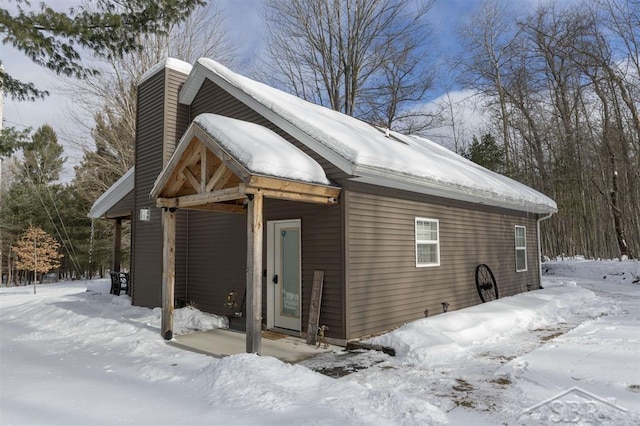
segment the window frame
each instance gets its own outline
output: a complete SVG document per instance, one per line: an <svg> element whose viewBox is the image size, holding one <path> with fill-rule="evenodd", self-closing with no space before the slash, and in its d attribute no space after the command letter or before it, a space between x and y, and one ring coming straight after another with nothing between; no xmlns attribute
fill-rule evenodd
<svg viewBox="0 0 640 426"><path fill-rule="evenodd" d="M526 226L520 225L515 225L514 236L515 260L515 268L516 272L525 272L528 270L527 251L527 243ZM524 268L519 269L518 260L518 252L524 252ZM524 240L524 245L518 245L518 229L522 229L523 234L522 236Z"/></svg>
<svg viewBox="0 0 640 426"><path fill-rule="evenodd" d="M439 219L428 218L422 217L414 217L414 242L415 260L415 264L417 268L428 267L433 267L440 266L441 259L440 258L440 239L439 232L440 230ZM435 245L436 249L437 262L420 263L418 258L419 252L418 248L420 244L425 245ZM436 224L436 240L423 240L418 238L418 222L428 222Z"/></svg>

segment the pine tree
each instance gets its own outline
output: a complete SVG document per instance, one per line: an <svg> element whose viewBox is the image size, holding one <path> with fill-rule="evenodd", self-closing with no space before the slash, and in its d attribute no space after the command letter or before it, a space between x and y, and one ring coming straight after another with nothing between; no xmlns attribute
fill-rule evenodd
<svg viewBox="0 0 640 426"><path fill-rule="evenodd" d="M125 2L117 0L104 0L93 3L94 10L81 6L66 13L57 11L43 3L38 10L31 10L29 0L15 0L13 10L0 9L0 30L4 44L8 44L21 51L35 63L60 75L82 78L97 74L97 69L82 63L81 50L91 50L95 56L105 58L142 50L137 34L165 34L169 25L183 21L196 6L204 4L204 0L129 0ZM47 96L47 91L39 89L32 83L25 83L0 70L0 83L3 90L17 100L33 100Z"/></svg>
<svg viewBox="0 0 640 426"><path fill-rule="evenodd" d="M64 149L62 145L58 143L57 135L51 126L47 125L42 125L34 134L30 143L24 144L23 149L23 177L30 183L34 185L49 184L59 179L66 159L63 155Z"/></svg>
<svg viewBox="0 0 640 426"><path fill-rule="evenodd" d="M504 148L500 146L496 143L495 138L489 133L486 134L482 135L479 141L474 134L472 143L462 155L468 159L490 170L500 173L505 173L505 167Z"/></svg>
<svg viewBox="0 0 640 426"><path fill-rule="evenodd" d="M64 256L57 251L61 245L42 229L34 227L29 227L23 235L11 249L15 257L15 265L18 270L28 272L34 271L37 273L43 274L60 267L60 259ZM33 280L37 280L37 275Z"/></svg>

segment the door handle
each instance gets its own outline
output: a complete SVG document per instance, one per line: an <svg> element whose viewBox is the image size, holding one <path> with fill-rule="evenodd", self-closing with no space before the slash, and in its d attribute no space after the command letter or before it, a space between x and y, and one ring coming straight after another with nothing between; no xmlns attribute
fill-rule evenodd
<svg viewBox="0 0 640 426"><path fill-rule="evenodd" d="M276 275L278 274L274 275L272 281L274 284L278 284L278 275Z"/></svg>

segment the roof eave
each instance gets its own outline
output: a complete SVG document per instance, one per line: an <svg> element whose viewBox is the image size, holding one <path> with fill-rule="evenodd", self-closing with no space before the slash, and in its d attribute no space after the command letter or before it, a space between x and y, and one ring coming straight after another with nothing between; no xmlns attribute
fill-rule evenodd
<svg viewBox="0 0 640 426"><path fill-rule="evenodd" d="M549 205L529 202L525 200L509 199L499 199L491 196L487 193L470 188L454 187L438 182L416 178L406 175L401 175L390 173L384 173L358 165L356 172L357 176L350 180L365 183L439 197L482 205L537 214L556 213L557 207Z"/></svg>
<svg viewBox="0 0 640 426"><path fill-rule="evenodd" d="M135 167L132 167L95 201L87 215L90 218L100 218L105 217L105 214L120 201L126 197L134 188L134 179Z"/></svg>

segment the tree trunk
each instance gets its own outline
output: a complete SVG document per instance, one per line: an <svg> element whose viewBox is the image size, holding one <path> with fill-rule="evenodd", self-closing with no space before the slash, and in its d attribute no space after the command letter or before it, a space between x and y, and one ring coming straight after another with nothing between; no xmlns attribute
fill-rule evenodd
<svg viewBox="0 0 640 426"><path fill-rule="evenodd" d="M614 225L621 258L623 257L632 258L631 254L628 247L622 222L622 215L618 203L618 173L615 167L615 157L612 156L611 160L613 168L612 186L613 188L610 193L611 203L611 207L614 221Z"/></svg>

